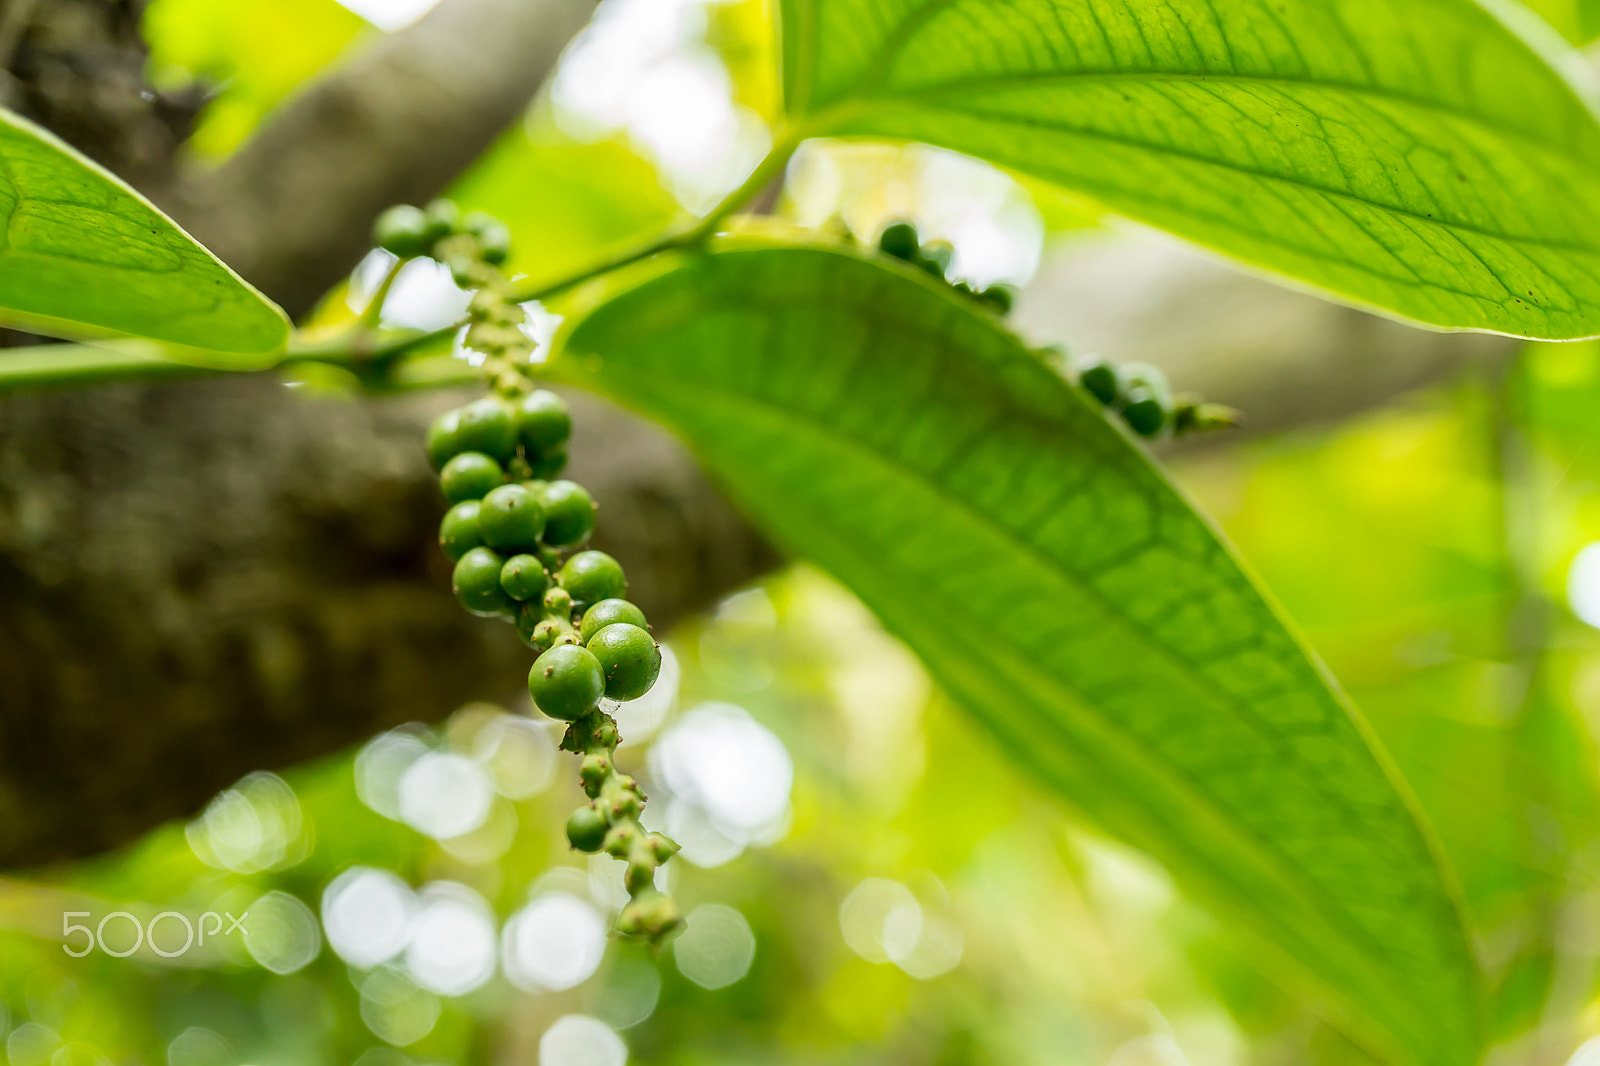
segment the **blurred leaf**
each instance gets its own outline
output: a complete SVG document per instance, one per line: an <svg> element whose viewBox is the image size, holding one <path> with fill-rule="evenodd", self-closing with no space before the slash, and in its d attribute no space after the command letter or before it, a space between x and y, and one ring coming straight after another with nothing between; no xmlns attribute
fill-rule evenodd
<svg viewBox="0 0 1600 1066"><path fill-rule="evenodd" d="M152 0L142 19L142 33L150 48L153 81L170 92L198 79L218 87L215 96L209 99L187 148L205 157L221 158L238 146L282 99L337 58L368 25L362 18L333 0Z"/></svg>
<svg viewBox="0 0 1600 1066"><path fill-rule="evenodd" d="M1384 0L1333 0L1311 3L1122 0L1084 5L1055 0L783 0L785 98L807 133L880 136L929 142L1060 183L1133 218L1351 300L1432 324L1563 339L1600 333L1600 130L1588 106L1543 51L1471 0L1394 4Z"/></svg>
<svg viewBox="0 0 1600 1066"><path fill-rule="evenodd" d="M945 688L993 730L1010 753L1117 831L1165 860L1192 890L1241 922L1316 991L1325 1010L1388 1054L1418 1062L1473 1061L1479 980L1454 899L1431 843L1358 721L1212 530L1143 455L1070 385L980 311L915 270L832 251L736 242L725 251L698 257L597 309L568 340L575 376L675 428L775 537L834 572L915 649Z"/></svg>
<svg viewBox="0 0 1600 1066"><path fill-rule="evenodd" d="M265 354L283 350L290 326L281 312L134 191L45 131L8 112L0 111L0 211L6 218L5 244L0 250L0 317L41 331L138 336L237 356Z"/></svg>

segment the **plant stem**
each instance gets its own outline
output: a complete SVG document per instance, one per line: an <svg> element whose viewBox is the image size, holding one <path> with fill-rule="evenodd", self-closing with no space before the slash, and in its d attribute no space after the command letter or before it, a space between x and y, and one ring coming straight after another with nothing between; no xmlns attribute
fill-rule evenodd
<svg viewBox="0 0 1600 1066"><path fill-rule="evenodd" d="M375 330L380 325L383 306L400 272L411 260L407 258L397 258L390 266L382 280L365 307L354 328L359 331L368 332Z"/></svg>
<svg viewBox="0 0 1600 1066"><path fill-rule="evenodd" d="M72 343L37 345L0 352L0 390L16 387L208 374L223 368L200 367L166 358L163 347L155 342L134 342L126 347L117 342L108 344ZM381 377L400 359L429 345L449 339L467 324L465 319L431 331L381 331L381 308L406 260L394 262L353 327L314 336L296 332L282 357L265 369L274 369L295 361L310 360L357 368ZM678 225L648 241L551 282L512 288L511 295L517 302L547 300L593 280L664 253L702 246L722 224L782 172L803 136L797 129L778 130L772 149L741 185L690 226Z"/></svg>

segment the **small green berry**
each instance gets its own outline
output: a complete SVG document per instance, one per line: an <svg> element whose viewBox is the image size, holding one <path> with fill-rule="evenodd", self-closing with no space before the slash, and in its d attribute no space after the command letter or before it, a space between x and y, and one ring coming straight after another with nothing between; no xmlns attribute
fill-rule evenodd
<svg viewBox="0 0 1600 1066"><path fill-rule="evenodd" d="M482 616L508 615L514 605L501 588L499 576L505 560L489 548L479 547L467 551L456 563L452 577L453 590L458 600L472 613Z"/></svg>
<svg viewBox="0 0 1600 1066"><path fill-rule="evenodd" d="M1079 383L1102 404L1108 406L1116 403L1120 390L1116 370L1109 362L1099 361L1083 367L1079 374Z"/></svg>
<svg viewBox="0 0 1600 1066"><path fill-rule="evenodd" d="M524 644L541 652L548 649L553 640L548 643L539 643L539 636L541 632L538 628L545 620L536 603L522 603L516 607L513 621L518 635Z"/></svg>
<svg viewBox="0 0 1600 1066"><path fill-rule="evenodd" d="M886 254L902 260L911 260L918 250L918 236L916 227L912 222L902 220L894 222L887 226L880 235L878 243L879 249Z"/></svg>
<svg viewBox="0 0 1600 1066"><path fill-rule="evenodd" d="M542 603L546 615L569 618L574 607L571 593L559 586L552 586L545 592Z"/></svg>
<svg viewBox="0 0 1600 1066"><path fill-rule="evenodd" d="M1159 398L1144 386L1135 386L1127 391L1127 401L1121 412L1124 421L1139 435L1149 438L1159 435L1167 421L1168 411Z"/></svg>
<svg viewBox="0 0 1600 1066"><path fill-rule="evenodd" d="M565 450L560 449L529 459L530 473L537 479L549 479L557 477L565 468L568 456Z"/></svg>
<svg viewBox="0 0 1600 1066"><path fill-rule="evenodd" d="M459 434L464 450L484 452L503 464L515 455L517 446L517 430L511 405L495 397L483 397L459 409Z"/></svg>
<svg viewBox="0 0 1600 1066"><path fill-rule="evenodd" d="M582 486L566 479L548 482L541 494L547 520L543 538L545 543L556 548L571 548L582 544L592 534L595 524L595 506L591 496Z"/></svg>
<svg viewBox="0 0 1600 1066"><path fill-rule="evenodd" d="M570 414L564 401L557 394L540 388L528 394L518 403L516 411L516 427L523 444L529 451L542 453L551 451L565 444L570 437L572 426Z"/></svg>
<svg viewBox="0 0 1600 1066"><path fill-rule="evenodd" d="M659 944L679 931L685 923L677 906L671 898L653 888L645 888L624 906L619 916L616 927L618 932L626 936L643 937Z"/></svg>
<svg viewBox="0 0 1600 1066"><path fill-rule="evenodd" d="M941 279L945 277L953 257L954 247L947 241L940 240L924 243L919 249L916 257L913 261L931 274Z"/></svg>
<svg viewBox="0 0 1600 1066"><path fill-rule="evenodd" d="M426 236L429 246L452 235L458 231L460 224L460 210L451 200L440 198L432 201L425 207L424 212L427 224Z"/></svg>
<svg viewBox="0 0 1600 1066"><path fill-rule="evenodd" d="M613 770L613 766L610 756L603 752L593 752L585 756L580 767L580 781L586 794L593 798L598 796L602 786Z"/></svg>
<svg viewBox="0 0 1600 1066"><path fill-rule="evenodd" d="M1130 362L1122 364L1117 368L1119 392L1126 404L1129 400L1133 389L1142 388L1159 401L1163 407L1171 407L1171 392L1166 376L1160 369L1145 363Z"/></svg>
<svg viewBox="0 0 1600 1066"><path fill-rule="evenodd" d="M612 597L598 601L588 608L583 616L580 628L580 636L585 644L601 629L616 623L628 623L644 629L648 626L646 616L637 606L625 599Z"/></svg>
<svg viewBox="0 0 1600 1066"><path fill-rule="evenodd" d="M627 859L635 844L640 840L641 832L633 823L626 821L619 824L615 824L607 834L602 849L614 858Z"/></svg>
<svg viewBox="0 0 1600 1066"><path fill-rule="evenodd" d="M528 554L519 554L507 560L501 571L501 584L504 591L512 598L519 601L537 601L541 599L549 581L548 575L538 558Z"/></svg>
<svg viewBox="0 0 1600 1066"><path fill-rule="evenodd" d="M529 691L538 709L552 718L574 722L591 710L604 693L605 684L603 671L596 657L584 648L576 645L558 644L538 657L529 674Z"/></svg>
<svg viewBox="0 0 1600 1066"><path fill-rule="evenodd" d="M504 474L502 468L493 458L480 452L469 451L459 454L446 463L440 474L440 485L446 499L452 504L471 499L480 499L504 482Z"/></svg>
<svg viewBox="0 0 1600 1066"><path fill-rule="evenodd" d="M587 648L601 664L606 680L606 694L609 698L623 702L638 698L648 692L659 676L662 661L658 645L643 628L627 623L615 623L600 630L587 643Z"/></svg>
<svg viewBox="0 0 1600 1066"><path fill-rule="evenodd" d="M658 863L664 863L681 850L680 845L671 839L658 832L651 832L646 839L646 844L650 849Z"/></svg>
<svg viewBox="0 0 1600 1066"><path fill-rule="evenodd" d="M485 543L501 551L519 553L536 550L545 525L545 516L543 508L535 494L520 484L515 483L501 485L483 496L479 519L479 529Z"/></svg>
<svg viewBox="0 0 1600 1066"><path fill-rule="evenodd" d="M590 853L598 852L603 844L609 826L603 814L592 806L587 806L576 809L569 818L566 825L566 834L571 846L580 851Z"/></svg>
<svg viewBox="0 0 1600 1066"><path fill-rule="evenodd" d="M652 884L658 863L649 851L633 854L628 861L624 877L624 885L630 894L639 892Z"/></svg>
<svg viewBox="0 0 1600 1066"><path fill-rule="evenodd" d="M439 471L454 456L471 449L462 441L460 431L460 409L455 409L442 414L431 424L426 437L426 449L430 465L435 471Z"/></svg>
<svg viewBox="0 0 1600 1066"><path fill-rule="evenodd" d="M414 206L402 204L390 207L379 215L374 225L374 239L376 246L402 259L426 255L430 246L427 216L422 210Z"/></svg>
<svg viewBox="0 0 1600 1066"><path fill-rule="evenodd" d="M480 502L476 500L465 500L451 507L441 522L439 537L440 545L452 562L458 561L469 550L484 545L478 526Z"/></svg>
<svg viewBox="0 0 1600 1066"><path fill-rule="evenodd" d="M473 231L479 245L481 257L485 263L496 267L503 266L510 257L512 238L509 228L497 220L490 217L488 221Z"/></svg>
<svg viewBox="0 0 1600 1066"><path fill-rule="evenodd" d="M1012 285L1001 283L996 283L976 293L979 300L990 306L999 314L1003 316L1010 313L1014 305L1018 290Z"/></svg>
<svg viewBox="0 0 1600 1066"><path fill-rule="evenodd" d="M577 604L593 604L605 599L622 597L626 590L626 579L620 564L608 554L593 549L577 553L568 559L557 574L557 580Z"/></svg>

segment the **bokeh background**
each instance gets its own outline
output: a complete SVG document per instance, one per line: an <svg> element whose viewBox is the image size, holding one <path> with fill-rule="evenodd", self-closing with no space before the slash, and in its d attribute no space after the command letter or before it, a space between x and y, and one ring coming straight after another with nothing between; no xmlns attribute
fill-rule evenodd
<svg viewBox="0 0 1600 1066"><path fill-rule="evenodd" d="M662 632L669 665L653 693L620 709L624 762L650 794L648 822L684 843L669 880L689 916L687 932L659 957L606 935L622 896L616 864L568 850L559 828L578 799L573 764L522 698L451 705L307 761L250 772L197 811L100 854L28 868L0 882L0 1037L11 1066L310 1066L804 1064L1216 1066L1365 1060L1282 992L1249 952L1149 860L1095 833L1092 810L1066 811L931 686L920 664L829 578L799 562L779 566ZM1244 430L1164 455L1179 483L1219 522L1365 711L1430 814L1460 875L1494 980L1494 1063L1600 1063L1600 911L1595 734L1600 718L1600 344L1457 343L1278 291L1113 221L1071 198L949 154L916 147L809 143L763 207L801 225L870 234L897 216L955 244L954 276L1023 285L1018 327L1039 341L1163 363L1176 383L1244 409ZM453 198L506 219L517 236L516 270L554 279L736 186L766 148L775 107L771 13L762 0L605 0L520 121L450 186ZM426 0L154 0L136 6L149 92L197 102L178 149L186 167L221 167L295 92L428 13ZM466 301L445 273L422 261L407 268L384 310L389 324L430 329L452 321ZM351 375L306 365L285 381L332 421L362 403ZM322 325L353 316L385 265L374 253L311 314ZM16 56L43 45L20 0L0 10L0 40ZM172 953L205 911L247 916L245 928ZM1541 13L1578 43L1590 32L1579 11L1551 4ZM100 929L104 949L76 958L83 934L62 935L67 912ZM133 932L165 911L151 944Z"/></svg>

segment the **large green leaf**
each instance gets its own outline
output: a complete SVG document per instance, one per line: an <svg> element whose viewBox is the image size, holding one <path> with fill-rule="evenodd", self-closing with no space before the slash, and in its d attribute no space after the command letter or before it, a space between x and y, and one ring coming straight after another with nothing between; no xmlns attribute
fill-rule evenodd
<svg viewBox="0 0 1600 1066"><path fill-rule="evenodd" d="M208 351L253 356L280 351L287 341L288 323L280 311L129 187L43 130L0 109L0 268L0 320L51 333L139 336Z"/></svg>
<svg viewBox="0 0 1600 1066"><path fill-rule="evenodd" d="M1431 324L1560 339L1600 333L1600 129L1589 106L1547 58L1561 42L1523 11L1518 13L1551 47L1535 46L1472 0L810 0L781 0L786 104L807 132L911 139L947 147L1060 183L1134 218L1351 300Z"/></svg>
<svg viewBox="0 0 1600 1066"><path fill-rule="evenodd" d="M568 374L675 428L771 535L835 573L917 651L943 686L1038 773L1113 829L1166 861L1190 889L1258 935L1317 995L1330 1017L1393 1058L1452 1065L1476 1060L1477 970L1449 883L1427 833L1359 720L1211 528L1132 443L1066 381L973 304L911 269L830 250L754 244L696 257L601 306L566 339Z"/></svg>

